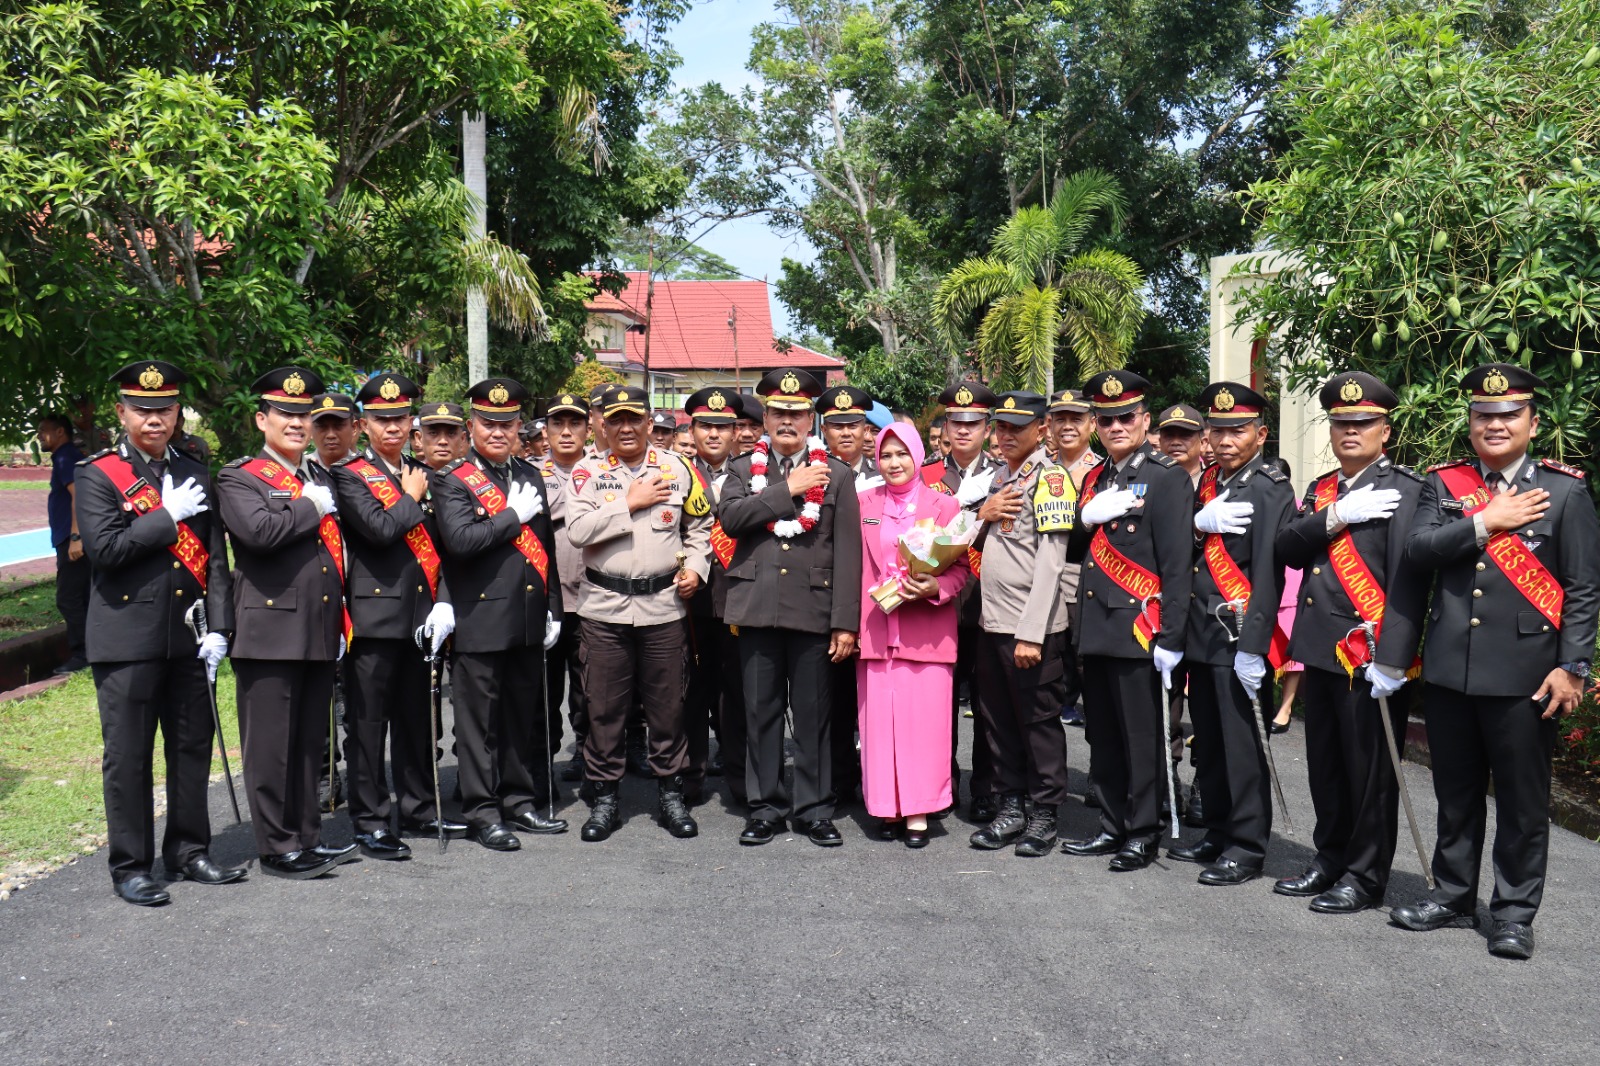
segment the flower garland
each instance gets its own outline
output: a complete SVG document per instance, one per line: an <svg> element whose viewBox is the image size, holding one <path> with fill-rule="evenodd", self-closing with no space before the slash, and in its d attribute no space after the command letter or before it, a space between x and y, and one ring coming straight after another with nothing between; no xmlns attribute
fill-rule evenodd
<svg viewBox="0 0 1600 1066"><path fill-rule="evenodd" d="M780 538L790 538L813 529L821 515L821 507L825 494L825 486L817 485L806 491L799 519L786 519L769 523L767 528ZM757 443L751 457L751 492L757 495L768 487L769 458L771 447L770 438L764 435ZM817 436L807 436L808 462L827 466L827 454L823 443Z"/></svg>

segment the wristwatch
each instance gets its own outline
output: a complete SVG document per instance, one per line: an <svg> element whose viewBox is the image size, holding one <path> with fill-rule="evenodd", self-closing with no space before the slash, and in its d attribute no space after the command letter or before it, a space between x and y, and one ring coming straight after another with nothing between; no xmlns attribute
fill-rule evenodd
<svg viewBox="0 0 1600 1066"><path fill-rule="evenodd" d="M79 533L71 533L68 539L72 542L80 542L82 538Z"/></svg>
<svg viewBox="0 0 1600 1066"><path fill-rule="evenodd" d="M1587 678L1590 674L1590 663L1586 661L1572 662L1558 664L1563 670L1576 676Z"/></svg>

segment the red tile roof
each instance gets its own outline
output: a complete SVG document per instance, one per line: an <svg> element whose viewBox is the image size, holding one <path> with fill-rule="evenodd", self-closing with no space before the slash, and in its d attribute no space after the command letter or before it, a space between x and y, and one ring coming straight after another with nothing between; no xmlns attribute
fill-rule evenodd
<svg viewBox="0 0 1600 1066"><path fill-rule="evenodd" d="M738 367L745 372L784 366L843 372L844 361L795 345L785 354L775 350L767 283L755 281L656 280L654 288L650 364L651 371L732 370L735 366L734 339L728 324L731 309L737 307ZM629 284L617 296L603 291L586 306L592 311L616 313L642 324L648 283L645 272L624 272ZM645 333L628 331L626 335L626 362L643 364Z"/></svg>

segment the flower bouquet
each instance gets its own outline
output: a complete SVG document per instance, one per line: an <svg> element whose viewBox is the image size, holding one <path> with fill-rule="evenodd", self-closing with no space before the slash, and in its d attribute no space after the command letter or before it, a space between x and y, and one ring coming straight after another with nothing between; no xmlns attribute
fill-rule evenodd
<svg viewBox="0 0 1600 1066"><path fill-rule="evenodd" d="M923 574L937 576L943 573L960 558L964 558L980 529L980 524L969 512L960 511L947 526L939 527L932 518L918 520L898 541L898 561L891 569L889 578L868 591L874 601L885 613L891 613L905 601L902 594L901 581L906 576Z"/></svg>

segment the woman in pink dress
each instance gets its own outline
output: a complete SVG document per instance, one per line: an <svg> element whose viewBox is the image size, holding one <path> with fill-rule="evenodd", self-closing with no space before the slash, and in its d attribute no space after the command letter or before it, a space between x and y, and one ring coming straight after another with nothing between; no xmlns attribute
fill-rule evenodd
<svg viewBox="0 0 1600 1066"><path fill-rule="evenodd" d="M885 484L861 492L860 503L863 543L862 612L859 639L858 687L863 789L868 813L883 820L882 839L895 839L904 824L905 845L917 849L927 844L928 813L948 808L952 803L950 705L957 640L957 612L954 600L970 574L964 557L938 577L905 575L900 567L898 541L919 519L932 518L940 527L949 523L960 510L954 498L934 491L919 476L925 450L914 426L897 421L880 432L876 442L878 471ZM898 574L904 601L892 614L883 612L869 591Z"/></svg>

